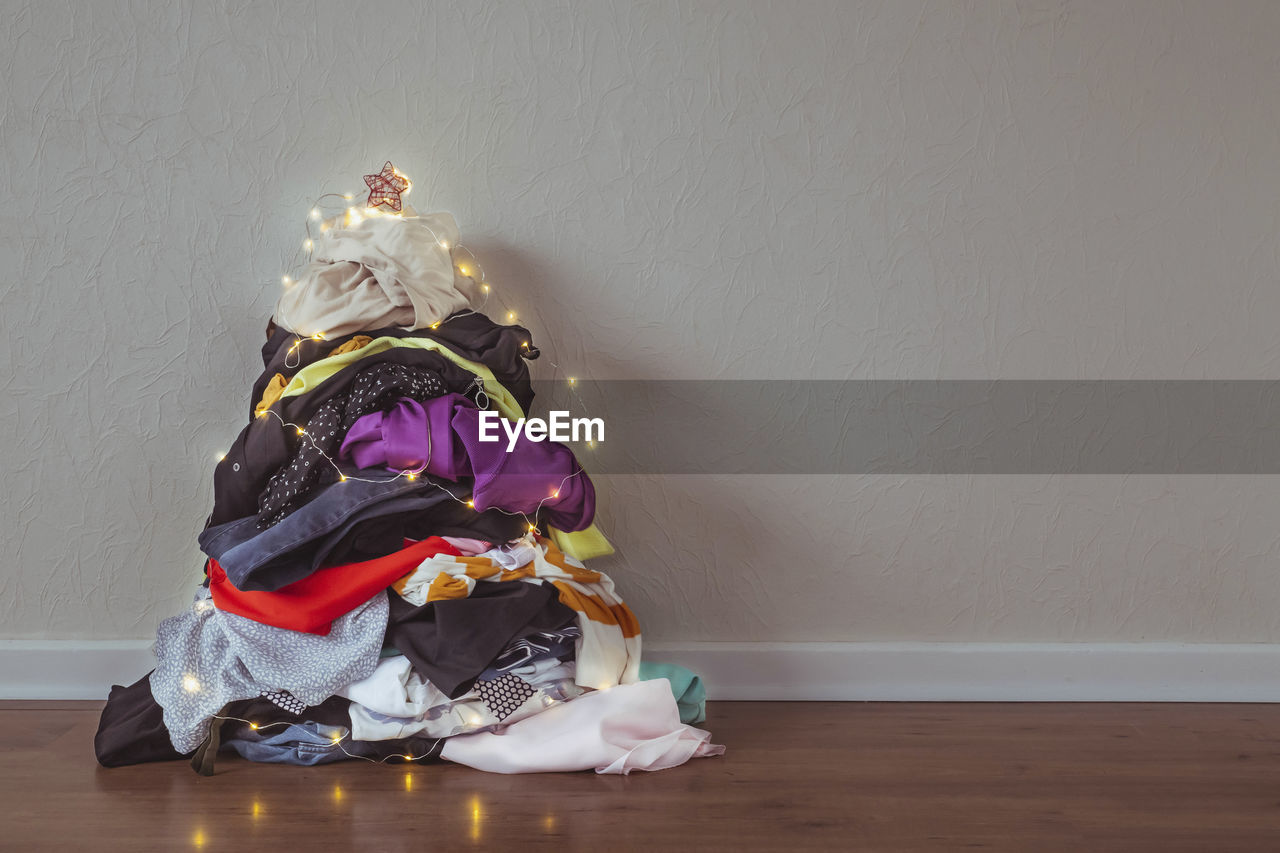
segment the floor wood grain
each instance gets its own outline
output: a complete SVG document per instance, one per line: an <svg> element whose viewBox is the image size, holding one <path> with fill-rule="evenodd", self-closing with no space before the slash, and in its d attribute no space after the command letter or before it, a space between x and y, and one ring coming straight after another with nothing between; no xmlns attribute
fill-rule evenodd
<svg viewBox="0 0 1280 853"><path fill-rule="evenodd" d="M354 762L315 768L257 765L226 756L214 777L198 777L183 762L104 770L94 763L91 743L99 707L96 703L0 702L0 850L88 851L429 850L804 850L1195 851L1280 851L1280 705L832 703L712 703L707 726L729 753L659 773L607 778L589 773L507 777L446 765L399 767Z"/></svg>

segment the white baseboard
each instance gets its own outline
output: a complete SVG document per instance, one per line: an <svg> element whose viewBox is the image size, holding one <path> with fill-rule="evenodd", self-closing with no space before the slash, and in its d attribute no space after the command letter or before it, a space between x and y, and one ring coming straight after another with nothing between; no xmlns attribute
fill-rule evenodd
<svg viewBox="0 0 1280 853"><path fill-rule="evenodd" d="M131 684L155 666L150 640L98 641L46 641L2 640L0 644L0 699L105 699L112 684Z"/></svg>
<svg viewBox="0 0 1280 853"><path fill-rule="evenodd" d="M700 674L712 699L737 700L1001 701L1117 701L1280 702L1280 644L836 643L646 643L645 658L681 664ZM104 699L112 683L129 684L155 666L148 641L0 641L0 699Z"/></svg>
<svg viewBox="0 0 1280 853"><path fill-rule="evenodd" d="M1280 644L915 643L651 643L643 646L646 659L679 663L700 674L711 698L729 700L991 701L1105 701L1280 702Z"/></svg>

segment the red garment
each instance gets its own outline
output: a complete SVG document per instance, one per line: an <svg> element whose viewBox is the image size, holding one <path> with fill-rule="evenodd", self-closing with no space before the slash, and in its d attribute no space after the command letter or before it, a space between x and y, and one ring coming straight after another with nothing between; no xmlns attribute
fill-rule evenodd
<svg viewBox="0 0 1280 853"><path fill-rule="evenodd" d="M242 591L234 586L216 560L209 560L209 587L214 603L219 609L263 623L286 629L321 635L329 634L332 621L362 604L430 557L440 554L462 556L461 552L439 537L433 536L384 557L368 561L325 567L302 579L274 591Z"/></svg>

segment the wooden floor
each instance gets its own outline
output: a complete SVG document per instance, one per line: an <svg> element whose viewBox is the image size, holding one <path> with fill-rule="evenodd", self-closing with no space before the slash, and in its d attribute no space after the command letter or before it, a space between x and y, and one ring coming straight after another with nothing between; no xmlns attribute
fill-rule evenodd
<svg viewBox="0 0 1280 853"><path fill-rule="evenodd" d="M729 753L664 772L623 777L576 774L501 777L456 766L393 767L354 762L315 768L257 765L227 756L214 777L197 777L184 762L103 770L92 759L97 703L0 703L0 849L7 851L307 851L320 850L427 851L462 849L507 850L805 850L1214 851L1280 851L1280 705L712 703L707 726Z"/></svg>

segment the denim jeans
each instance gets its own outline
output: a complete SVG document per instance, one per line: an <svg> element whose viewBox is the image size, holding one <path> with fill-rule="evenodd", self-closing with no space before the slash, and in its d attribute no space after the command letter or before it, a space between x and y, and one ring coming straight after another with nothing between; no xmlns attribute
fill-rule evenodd
<svg viewBox="0 0 1280 853"><path fill-rule="evenodd" d="M264 530L258 528L256 516L249 516L205 530L198 539L202 551L219 562L234 586L241 590L274 590L307 576L325 564L335 548L361 524L395 515L422 513L456 498L465 498L469 487L421 475L411 481L404 477L394 478L386 469L362 469L347 471L348 480L327 485L316 497L278 523ZM389 542L386 554L401 548L400 540Z"/></svg>
<svg viewBox="0 0 1280 853"><path fill-rule="evenodd" d="M419 762L437 758L443 741L432 738L410 738L381 741L351 741L349 728L302 722L283 726L258 729L243 727L230 740L224 740L222 748L232 750L248 760L263 763L277 763L309 766L329 763L359 757L381 760L388 757L409 755Z"/></svg>

